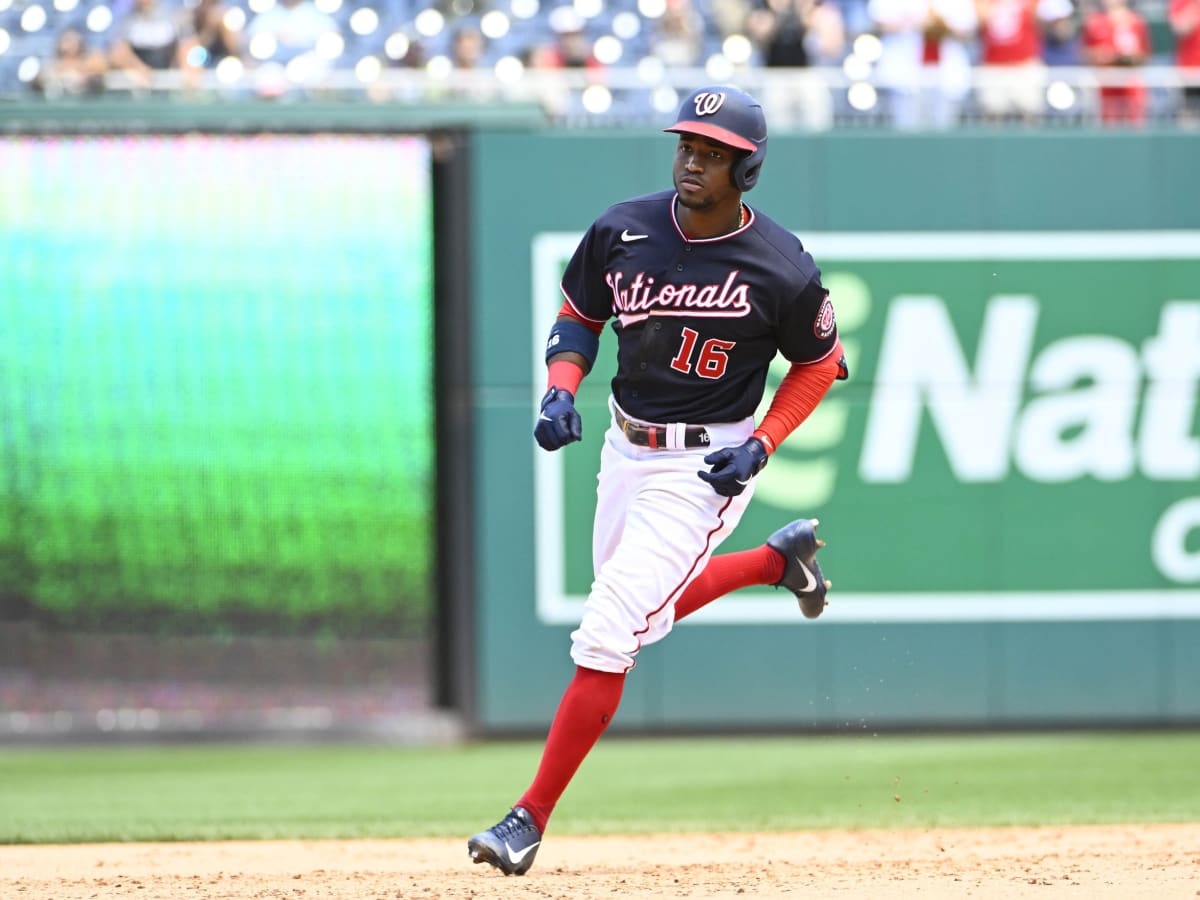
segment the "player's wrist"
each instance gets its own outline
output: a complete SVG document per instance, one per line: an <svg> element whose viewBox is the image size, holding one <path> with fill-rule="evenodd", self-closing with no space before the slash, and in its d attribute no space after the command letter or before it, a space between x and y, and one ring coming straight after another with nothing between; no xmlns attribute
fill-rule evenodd
<svg viewBox="0 0 1200 900"><path fill-rule="evenodd" d="M749 457L751 470L751 475L758 475L766 465L769 457L769 454L763 441L755 435L751 435L742 446Z"/></svg>
<svg viewBox="0 0 1200 900"><path fill-rule="evenodd" d="M760 426L753 431L752 437L758 440L762 445L767 457L774 453L777 447L777 443L765 429Z"/></svg>
<svg viewBox="0 0 1200 900"><path fill-rule="evenodd" d="M552 387L569 392L573 397L577 395L579 387L584 376L584 370L576 363L567 359L554 359L548 364L547 381L547 388Z"/></svg>

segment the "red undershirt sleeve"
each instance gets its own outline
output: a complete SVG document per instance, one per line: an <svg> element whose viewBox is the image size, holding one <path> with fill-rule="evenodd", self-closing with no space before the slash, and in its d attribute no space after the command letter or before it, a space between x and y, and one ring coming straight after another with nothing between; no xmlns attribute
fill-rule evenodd
<svg viewBox="0 0 1200 900"><path fill-rule="evenodd" d="M778 447L815 409L840 373L840 361L843 355L839 341L830 353L819 362L808 364L793 364L774 394L767 412L754 432L754 436L761 440L769 454L773 453Z"/></svg>
<svg viewBox="0 0 1200 900"><path fill-rule="evenodd" d="M579 386L585 374L582 368L575 363L564 359L551 361L548 366L548 374L547 389L553 387L571 392L572 396L577 395Z"/></svg>

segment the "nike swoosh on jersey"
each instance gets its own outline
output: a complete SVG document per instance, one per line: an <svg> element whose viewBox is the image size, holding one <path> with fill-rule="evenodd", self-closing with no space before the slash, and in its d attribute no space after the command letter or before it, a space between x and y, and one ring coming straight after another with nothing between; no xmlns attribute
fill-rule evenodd
<svg viewBox="0 0 1200 900"><path fill-rule="evenodd" d="M648 234L633 234L628 231L628 229L624 229L620 235L620 239L625 242L630 242L640 240L648 237Z"/></svg>
<svg viewBox="0 0 1200 900"><path fill-rule="evenodd" d="M513 864L518 864L527 856L530 851L539 846L540 842L536 842L530 845L519 852L516 851L505 841L505 848Z"/></svg>
<svg viewBox="0 0 1200 900"><path fill-rule="evenodd" d="M810 591L816 588L817 584L816 580L812 573L799 557L795 557L797 563L804 574L807 582L802 591Z"/></svg>

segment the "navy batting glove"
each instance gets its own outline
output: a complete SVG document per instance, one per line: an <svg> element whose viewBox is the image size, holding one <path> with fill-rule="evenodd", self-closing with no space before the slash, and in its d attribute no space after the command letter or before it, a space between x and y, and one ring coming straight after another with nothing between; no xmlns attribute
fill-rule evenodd
<svg viewBox="0 0 1200 900"><path fill-rule="evenodd" d="M713 452L704 457L704 462L712 467L710 471L698 471L699 477L713 486L716 493L722 496L731 497L741 494L754 476L758 474L767 464L768 457L765 447L759 439L750 436L741 446L724 448Z"/></svg>
<svg viewBox="0 0 1200 900"><path fill-rule="evenodd" d="M581 418L574 405L573 396L570 392L551 386L541 401L539 417L534 430L534 435L539 445L546 450L556 450L570 443L581 440Z"/></svg>

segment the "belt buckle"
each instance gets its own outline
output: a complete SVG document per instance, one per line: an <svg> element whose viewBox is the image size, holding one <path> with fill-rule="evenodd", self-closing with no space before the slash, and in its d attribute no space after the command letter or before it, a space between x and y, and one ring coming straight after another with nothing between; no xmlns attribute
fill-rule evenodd
<svg viewBox="0 0 1200 900"><path fill-rule="evenodd" d="M622 412L618 411L618 416L620 428L622 433L629 442L638 445L638 441L634 438L637 436L647 436L648 429L633 422L626 416Z"/></svg>

